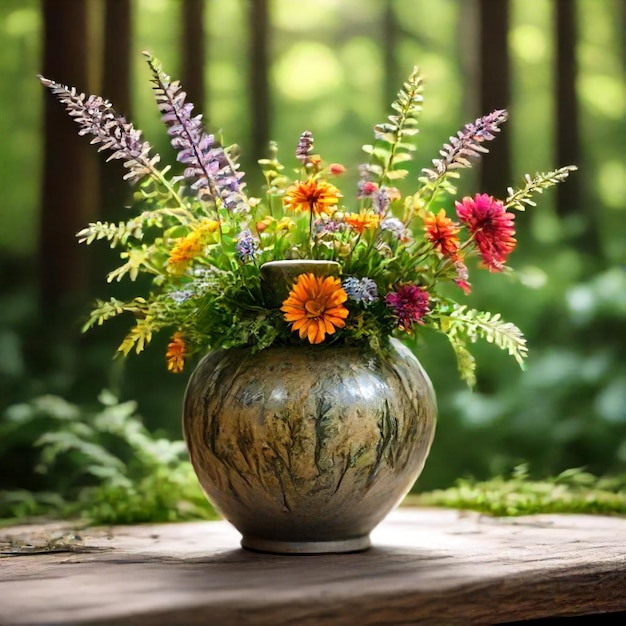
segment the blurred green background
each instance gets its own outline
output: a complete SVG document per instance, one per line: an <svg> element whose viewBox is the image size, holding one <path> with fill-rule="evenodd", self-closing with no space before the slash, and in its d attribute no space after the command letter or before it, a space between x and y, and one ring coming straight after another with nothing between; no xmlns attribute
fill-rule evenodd
<svg viewBox="0 0 626 626"><path fill-rule="evenodd" d="M507 107L511 116L502 133L502 150L462 177L460 193L495 192L523 183L523 175L575 163L579 167L560 197L551 192L540 197L540 207L518 217L518 248L510 259L514 275L473 275L474 290L468 304L499 313L525 331L531 349L526 372L493 346L477 346L478 386L470 393L459 381L452 352L443 339L426 334L413 345L435 384L440 410L438 434L417 490L445 487L461 476L489 477L527 461L532 474L544 476L582 465L598 475L626 470L626 99L626 2L622 0L137 0L1 0L0 11L0 411L44 394L55 394L81 406L92 406L104 387L123 400L134 399L147 427L180 439L180 409L186 378L165 373L163 340L125 362L111 358L125 327L124 319L82 337L79 329L94 296L124 295L125 285L110 287L103 278L114 262L105 245L79 250L73 238L81 219L121 219L129 195L123 183L112 180L89 145L73 169L63 162L62 114L46 123L44 91L35 75L55 70L51 78L112 99L162 154L170 156L167 136L161 127L141 50L151 50L173 77L188 77L191 101L200 102L210 129L223 131L226 143L239 143L249 186L259 182L254 166L268 138L276 139L284 156L291 153L302 130L312 130L323 159L355 168L364 158L360 145L370 142L373 125L385 119L391 100L414 65L421 67L427 87L414 173L428 164L451 134L491 108ZM32 433L4 434L0 442L0 487L38 487L32 476Z"/></svg>

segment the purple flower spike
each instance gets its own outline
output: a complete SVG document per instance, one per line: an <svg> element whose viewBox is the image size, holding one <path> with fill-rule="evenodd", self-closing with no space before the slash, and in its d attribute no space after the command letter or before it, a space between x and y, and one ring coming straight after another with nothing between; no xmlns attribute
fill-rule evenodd
<svg viewBox="0 0 626 626"><path fill-rule="evenodd" d="M202 124L202 115L192 116L193 104L185 102L186 94L182 89L179 81L172 82L156 60L145 52L150 67L153 73L153 82L156 99L173 146L178 151L177 160L186 166L183 176L190 181L191 186L202 200L215 201L219 199L228 210L236 212L246 212L250 209L243 191L244 184L239 181L244 175L237 171L238 167L214 136L206 133Z"/></svg>
<svg viewBox="0 0 626 626"><path fill-rule="evenodd" d="M444 145L440 152L442 159L433 159L433 169L425 168L421 171L430 181L434 182L442 178L450 171L454 169L470 167L471 163L469 159L479 157L481 153L487 153L488 149L482 143L492 140L500 130L499 126L507 120L508 114L506 110L496 110L489 114L477 119L472 123L467 124L456 136L450 137L449 143Z"/></svg>
<svg viewBox="0 0 626 626"><path fill-rule="evenodd" d="M149 155L152 148L149 142L141 140L141 132L116 113L110 102L92 94L87 98L84 93L78 93L74 87L68 87L39 75L40 80L44 86L49 88L65 107L69 114L80 127L79 135L92 135L91 144L99 144L98 151L112 151L107 160L122 159L124 167L130 171L123 178L134 184L151 173L155 172L155 167L159 160L159 154Z"/></svg>
<svg viewBox="0 0 626 626"><path fill-rule="evenodd" d="M310 162L310 154L313 149L314 141L312 132L307 130L302 133L299 140L298 144L296 148L296 157L302 162L303 166L307 166Z"/></svg>

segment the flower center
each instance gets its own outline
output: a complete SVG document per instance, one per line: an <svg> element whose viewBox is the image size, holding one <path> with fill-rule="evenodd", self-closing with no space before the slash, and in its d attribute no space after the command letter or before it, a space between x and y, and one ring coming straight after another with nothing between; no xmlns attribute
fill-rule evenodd
<svg viewBox="0 0 626 626"><path fill-rule="evenodd" d="M316 300L308 300L305 304L305 309L307 313L310 317L317 317L322 315L325 309L322 303Z"/></svg>

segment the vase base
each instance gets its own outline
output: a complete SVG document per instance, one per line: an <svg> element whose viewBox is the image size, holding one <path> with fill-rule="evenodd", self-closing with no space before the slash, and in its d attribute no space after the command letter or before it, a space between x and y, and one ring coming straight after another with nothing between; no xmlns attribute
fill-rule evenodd
<svg viewBox="0 0 626 626"><path fill-rule="evenodd" d="M289 555L294 554L304 555L359 552L366 550L371 546L369 535L352 538L327 541L287 541L273 540L244 536L241 541L241 546L246 549L258 552Z"/></svg>

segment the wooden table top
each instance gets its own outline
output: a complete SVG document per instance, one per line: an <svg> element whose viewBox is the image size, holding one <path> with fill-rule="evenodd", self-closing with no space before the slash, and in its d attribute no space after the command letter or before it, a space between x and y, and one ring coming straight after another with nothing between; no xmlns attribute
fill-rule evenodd
<svg viewBox="0 0 626 626"><path fill-rule="evenodd" d="M543 515L514 518L496 518L444 509L401 508L395 511L372 534L373 548L363 553L313 556L275 556L245 551L239 547L239 534L224 521L79 529L64 524L14 527L0 530L0 625L178 625L306 625L493 624L544 617L626 611L626 518L574 515Z"/></svg>

